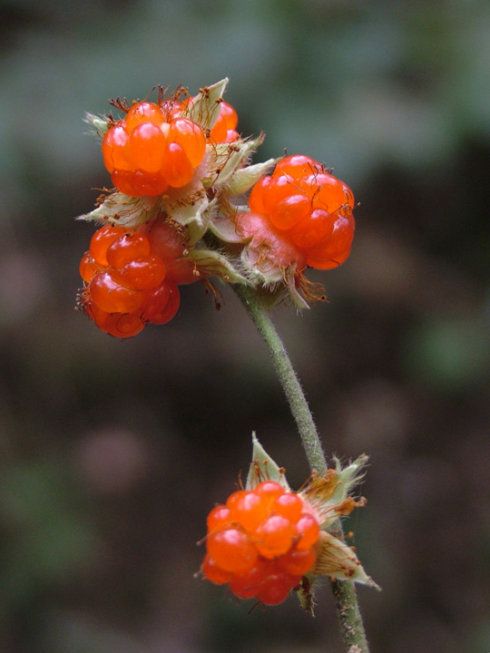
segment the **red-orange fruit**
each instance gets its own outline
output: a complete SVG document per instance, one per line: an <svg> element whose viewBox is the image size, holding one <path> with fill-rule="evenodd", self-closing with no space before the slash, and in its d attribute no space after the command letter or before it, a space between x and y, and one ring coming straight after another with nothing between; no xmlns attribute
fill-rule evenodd
<svg viewBox="0 0 490 653"><path fill-rule="evenodd" d="M271 515L256 529L256 546L260 554L266 558L274 558L284 554L291 548L295 534L295 528L288 519L280 515Z"/></svg>
<svg viewBox="0 0 490 653"><path fill-rule="evenodd" d="M89 287L91 300L100 308L108 313L132 313L138 310L143 304L145 297L142 292L125 287L121 284L117 283L109 272L103 272L96 275L92 280Z"/></svg>
<svg viewBox="0 0 490 653"><path fill-rule="evenodd" d="M177 188L187 185L192 179L195 171L205 155L206 137L201 127L192 121L168 110L163 106L147 102L139 102L132 106L124 119L118 121L108 129L103 139L102 146L104 165L111 175L114 185L123 193L134 196L154 196L162 194L169 188Z"/></svg>
<svg viewBox="0 0 490 653"><path fill-rule="evenodd" d="M218 567L226 571L237 573L244 572L252 567L255 563L257 559L257 550L246 534L242 531L235 528L227 528L227 529L210 534L207 539L207 549L208 553L213 559Z"/></svg>

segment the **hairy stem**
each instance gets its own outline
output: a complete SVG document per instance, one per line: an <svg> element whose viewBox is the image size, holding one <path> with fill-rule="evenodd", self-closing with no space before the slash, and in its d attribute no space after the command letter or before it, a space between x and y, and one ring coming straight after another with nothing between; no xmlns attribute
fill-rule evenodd
<svg viewBox="0 0 490 653"><path fill-rule="evenodd" d="M278 377L290 407L291 412L296 422L310 468L321 474L326 473L327 463L315 423L302 388L283 343L271 319L254 291L246 287L234 285L235 292L241 300L268 348ZM353 583L340 581L332 581L332 588L335 599L341 634L347 653L369 653L369 648L358 603L356 590ZM337 535L343 537L342 527L339 522Z"/></svg>

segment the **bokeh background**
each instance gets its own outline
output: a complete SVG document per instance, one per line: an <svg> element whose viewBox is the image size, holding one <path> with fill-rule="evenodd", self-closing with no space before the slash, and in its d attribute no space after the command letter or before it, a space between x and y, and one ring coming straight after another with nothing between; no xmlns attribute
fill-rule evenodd
<svg viewBox="0 0 490 653"><path fill-rule="evenodd" d="M359 201L357 234L351 259L338 270L317 276L326 283L330 301L301 316L283 306L274 317L300 373L328 451L345 459L369 452L371 464L363 489L370 503L348 523L366 568L383 588L382 594L361 587L359 594L374 652L488 653L490 649L489 382L489 282L490 6L482 0L408 2L341 0L124 1L3 0L0 4L0 163L1 167L0 358L0 650L5 653L62 653L341 652L329 584L319 589L317 619L302 614L294 599L275 609L254 608L195 578L203 551L194 544L203 536L206 511L230 492L247 468L252 428L298 486L308 471L284 400L264 348L230 289L224 289L224 307L218 313L200 286L185 288L180 315L168 326L150 329L131 341L111 340L73 309L79 281L77 267L93 228L72 218L92 208L98 188L108 183L96 141L84 133L83 111L105 112L111 96L146 97L156 83L197 88L229 75L228 99L239 110L241 133L268 133L260 158L301 151L323 160L352 186Z"/></svg>

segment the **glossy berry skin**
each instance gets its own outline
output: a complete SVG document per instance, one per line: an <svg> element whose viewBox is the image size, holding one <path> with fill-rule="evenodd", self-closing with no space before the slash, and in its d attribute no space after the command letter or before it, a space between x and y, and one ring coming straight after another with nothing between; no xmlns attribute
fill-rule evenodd
<svg viewBox="0 0 490 653"><path fill-rule="evenodd" d="M126 338L139 334L147 323L159 325L165 324L174 318L180 308L180 297L179 284L194 281L198 278L194 273L194 264L185 259L186 248L184 239L177 227L160 217L137 230L131 230L107 225L97 230L91 240L89 249L82 257L80 264L80 274L86 285L82 293L82 304L86 313L102 331L119 338Z"/></svg>
<svg viewBox="0 0 490 653"><path fill-rule="evenodd" d="M251 490L238 490L230 495L225 504L221 504L212 509L207 518L206 556L202 566L203 577L216 584L228 584L233 594L240 599L255 598L267 605L275 605L284 601L292 589L299 585L303 576L313 569L316 559L316 544L319 538L320 528L312 509L300 495L286 490L276 481L264 481Z"/></svg>
<svg viewBox="0 0 490 653"><path fill-rule="evenodd" d="M108 130L103 138L102 149L104 164L118 190L130 196L155 196L163 194L170 188L179 188L189 184L197 167L205 156L206 136L201 127L189 119L168 110L165 106L149 102L139 102L132 105L124 119L115 122Z"/></svg>
<svg viewBox="0 0 490 653"><path fill-rule="evenodd" d="M269 257L281 268L295 263L299 270L306 266L318 269L332 269L344 262L349 255L354 234L355 224L353 215L354 199L352 192L346 184L332 175L317 161L304 155L293 155L282 158L277 164L273 174L261 178L252 189L249 200L250 213L240 214L237 219L237 231L247 238L253 237L252 246L267 245Z"/></svg>
<svg viewBox="0 0 490 653"><path fill-rule="evenodd" d="M236 129L238 122L238 116L236 110L228 103L224 101L221 101L219 115L210 133L208 140L212 143L230 143L235 141L240 137Z"/></svg>

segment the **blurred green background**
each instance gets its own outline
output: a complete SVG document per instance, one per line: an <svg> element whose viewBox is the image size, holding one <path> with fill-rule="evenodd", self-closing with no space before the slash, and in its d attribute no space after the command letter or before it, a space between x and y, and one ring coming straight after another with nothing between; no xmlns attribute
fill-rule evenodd
<svg viewBox="0 0 490 653"><path fill-rule="evenodd" d="M298 486L308 471L288 411L264 349L233 293L224 288L225 306L217 313L200 286L184 288L182 310L172 323L123 342L105 336L72 307L79 282L77 267L93 228L72 218L90 209L101 186L108 183L96 141L85 134L84 111L105 112L111 96L146 97L155 84L188 85L192 92L227 75L231 80L227 98L239 111L241 133L267 132L260 158L299 151L321 159L352 186L361 205L356 214L358 227L352 257L341 269L312 277L325 281L330 300L300 317L283 306L274 315L301 376L328 451L347 459L367 451L372 461L363 490L370 504L348 523L366 568L384 590L359 589L373 652L489 653L490 641L489 396L489 281L490 5L482 1L363 2L359 0L103 1L0 1L0 154L1 176L0 345L0 650L5 653L341 652L329 584L319 590L317 619L303 615L293 598L275 609L254 608L195 578L203 551L194 544L203 536L205 513L233 489L239 472L247 469L252 428Z"/></svg>

